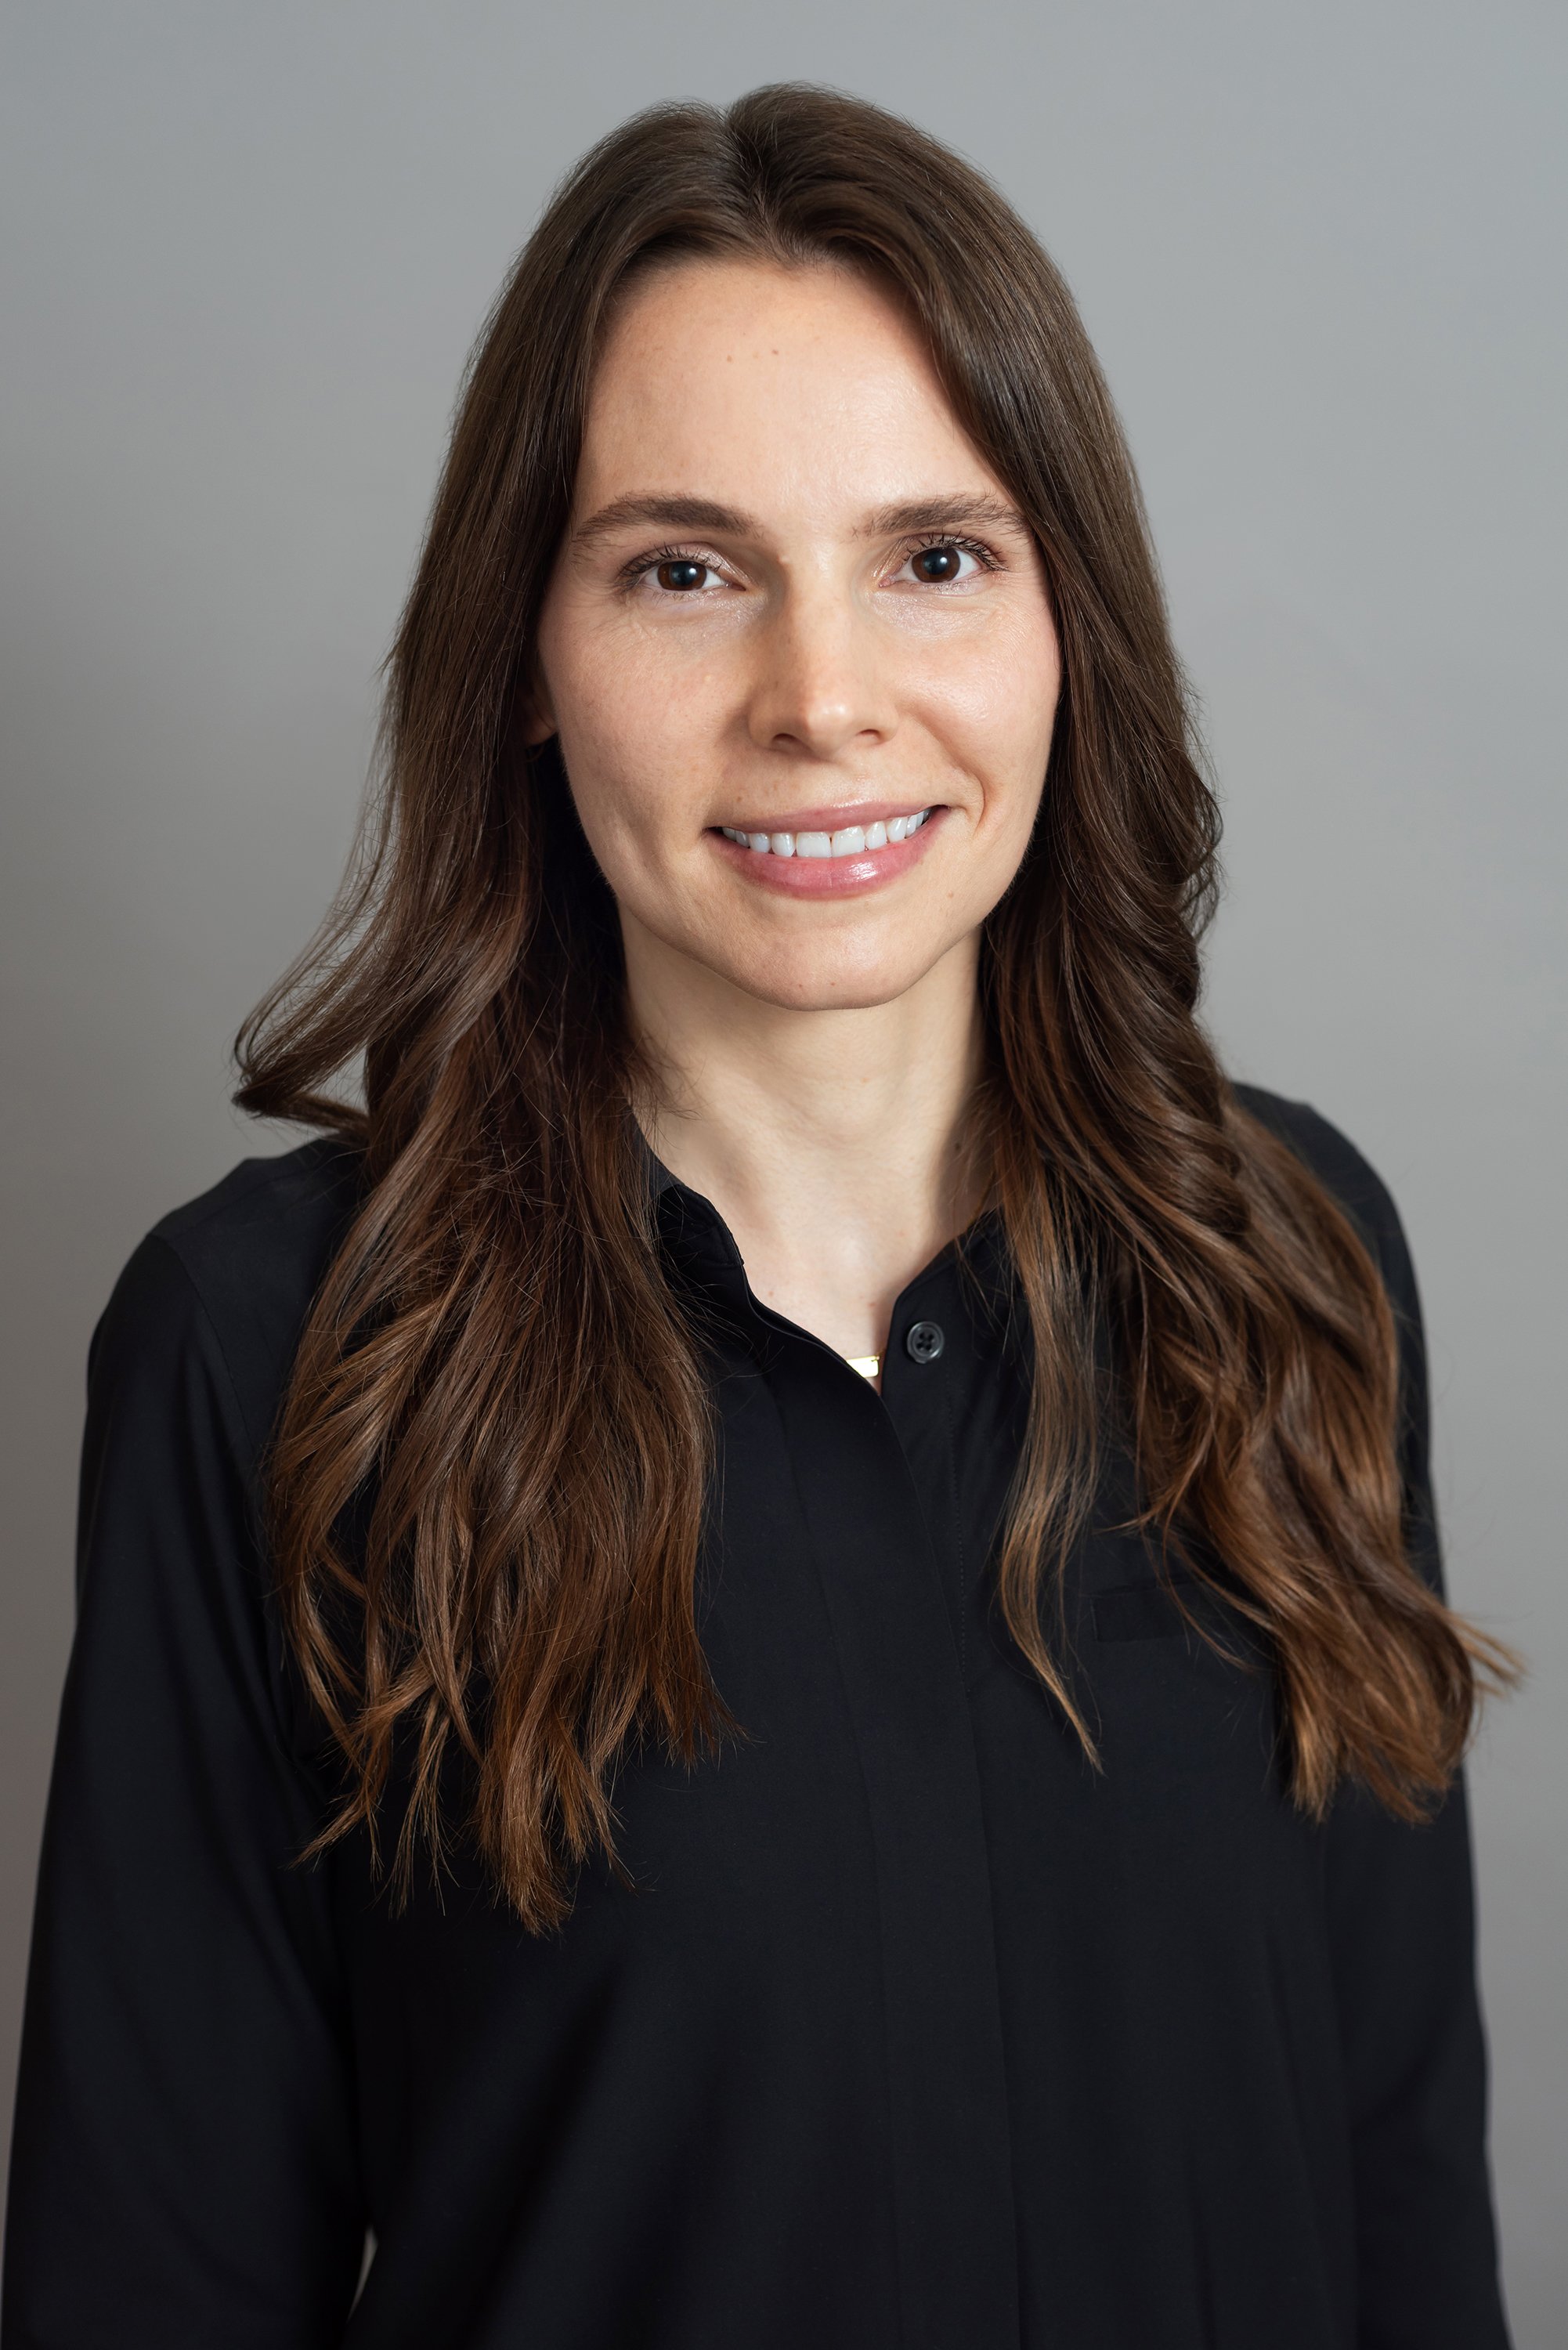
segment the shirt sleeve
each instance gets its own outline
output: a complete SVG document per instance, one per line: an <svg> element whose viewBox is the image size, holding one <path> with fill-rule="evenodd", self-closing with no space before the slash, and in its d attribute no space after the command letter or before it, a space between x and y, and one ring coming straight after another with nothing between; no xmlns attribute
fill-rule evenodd
<svg viewBox="0 0 1568 2350"><path fill-rule="evenodd" d="M357 2283L366 2229L355 2152L347 2026L328 1904L329 1870L293 1865L318 1825L320 1797L287 1751L250 1491L254 1451L209 1316L174 1247L154 1235L131 1258L93 1340L80 1501L78 1617L49 1798L25 2020L10 2193L3 2338L8 2350L308 2350L339 2341Z"/></svg>
<svg viewBox="0 0 1568 2350"><path fill-rule="evenodd" d="M1486 2149L1486 2055L1476 1986L1472 1868L1463 1780L1427 1825L1400 1824L1360 1791L1348 1789L1337 1804L1326 1841L1326 1894L1353 2138L1359 2273L1357 2350L1507 2350ZM1408 1545L1418 1570L1439 1590L1442 1575L1429 1471L1429 1408L1422 1315L1411 1261L1393 1201L1363 1160L1338 1187L1376 1246L1399 1330L1402 1367L1402 1456Z"/></svg>

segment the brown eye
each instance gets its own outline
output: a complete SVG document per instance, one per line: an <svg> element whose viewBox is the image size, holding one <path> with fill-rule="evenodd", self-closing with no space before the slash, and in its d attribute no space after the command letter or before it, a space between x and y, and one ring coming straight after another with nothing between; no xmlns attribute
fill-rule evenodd
<svg viewBox="0 0 1568 2350"><path fill-rule="evenodd" d="M940 584L959 577L962 560L962 550L951 545L938 545L920 550L912 560L917 577L929 582Z"/></svg>
<svg viewBox="0 0 1568 2350"><path fill-rule="evenodd" d="M701 587L709 567L700 562L684 557L661 562L657 567L656 576L659 585L663 588L678 592L687 592Z"/></svg>

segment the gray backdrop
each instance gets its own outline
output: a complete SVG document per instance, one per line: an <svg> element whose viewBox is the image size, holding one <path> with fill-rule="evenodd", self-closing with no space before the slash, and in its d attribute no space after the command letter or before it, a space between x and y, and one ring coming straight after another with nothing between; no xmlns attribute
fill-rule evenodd
<svg viewBox="0 0 1568 2350"><path fill-rule="evenodd" d="M1568 1613L1555 1487L1564 1413L1563 796L1552 663L1564 636L1562 22L1530 0L1314 0L1301 4L800 0L786 10L585 0L545 5L31 0L4 16L0 195L5 219L3 528L5 1333L0 2044L9 2072L55 1706L70 1630L69 1542L85 1345L117 1269L150 1221L260 1147L225 1104L225 1048L239 1018L320 914L348 840L368 750L374 683L433 484L459 366L484 307L554 178L592 138L640 103L796 76L836 82L908 112L988 167L1036 225L1075 286L1129 427L1228 811L1229 901L1213 944L1210 1018L1237 1071L1312 1101L1350 1131L1393 1185L1409 1227L1428 1305L1451 1580L1460 1603L1529 1651L1532 1686L1485 1730L1473 1771L1505 2265L1521 2350L1568 2342L1568 2028L1563 2004Z"/></svg>

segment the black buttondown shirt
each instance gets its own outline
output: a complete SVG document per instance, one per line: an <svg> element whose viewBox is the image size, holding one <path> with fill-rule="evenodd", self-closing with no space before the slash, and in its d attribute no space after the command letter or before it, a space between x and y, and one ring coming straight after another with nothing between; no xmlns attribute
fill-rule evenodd
<svg viewBox="0 0 1568 2350"><path fill-rule="evenodd" d="M1105 1766L1094 1772L997 1618L989 1557L1020 1441L1024 1374L1004 1328L1008 1282L992 1231L929 1266L897 1303L880 1395L827 1347L753 1299L732 1240L711 1207L667 1177L657 1207L670 1265L712 1334L721 1448L699 1593L705 1651L746 1736L691 1774L649 1752L626 1769L617 1794L629 1887L596 1865L558 1936L526 1937L465 1858L400 1913L374 1887L362 1839L306 1869L290 1865L324 1815L317 1742L286 1663L258 1532L257 1464L312 1293L353 1202L354 1161L324 1143L244 1169L161 1226L131 1260L94 1341L82 1501L80 1605L46 1838L16 2138L4 2342L12 2350L1505 2350L1483 2147L1483 2057L1473 1982L1469 1865L1462 1796L1412 1830L1351 1792L1320 1829L1283 1793L1267 1659L1225 1660L1190 1630L1125 1516L1125 1464L1109 1460L1102 1509L1070 1567L1066 1622ZM1376 1250L1405 1332L1412 1543L1434 1575L1418 1308L1397 1216L1371 1170L1313 1112L1247 1096L1335 1189ZM356 2302L367 2228L377 2248Z"/></svg>

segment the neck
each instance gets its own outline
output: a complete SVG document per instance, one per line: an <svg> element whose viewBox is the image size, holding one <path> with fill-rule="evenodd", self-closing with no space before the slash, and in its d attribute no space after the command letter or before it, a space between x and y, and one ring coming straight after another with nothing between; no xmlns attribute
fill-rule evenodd
<svg viewBox="0 0 1568 2350"><path fill-rule="evenodd" d="M961 1145L982 1055L978 1000L978 935L961 941L900 997L867 1007L803 1010L761 1002L627 922L628 1002L634 1030L657 1076L657 1092L638 1108L649 1142L675 1176L711 1201L732 1230L757 1297L849 1357L880 1354L897 1295L971 1218L980 1203Z"/></svg>

